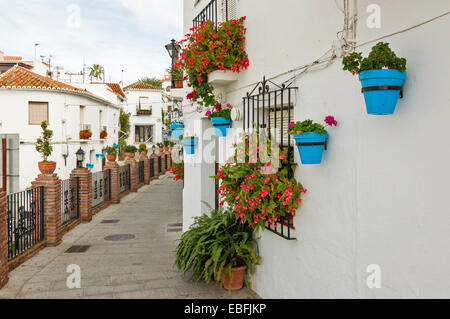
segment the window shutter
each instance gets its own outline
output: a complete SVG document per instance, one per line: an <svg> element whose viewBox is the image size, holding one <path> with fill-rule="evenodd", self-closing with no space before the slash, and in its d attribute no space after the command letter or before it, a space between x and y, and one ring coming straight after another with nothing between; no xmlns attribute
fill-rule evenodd
<svg viewBox="0 0 450 319"><path fill-rule="evenodd" d="M46 121L48 124L48 102L29 102L29 124L32 125L39 125L43 122Z"/></svg>
<svg viewBox="0 0 450 319"><path fill-rule="evenodd" d="M288 145L288 138L292 139L291 140L290 146L296 145L293 137L288 134L289 116L289 111L287 105L284 105L282 111L280 106L277 106L276 112L272 107L270 113L270 128L272 129L276 127L278 130L276 133L276 139L275 139L278 144L281 144L281 127L283 132L283 145L286 146ZM293 121L294 115L294 110L291 104L290 109L291 122ZM276 124L275 121L275 115L276 117ZM283 119L282 117L283 114Z"/></svg>

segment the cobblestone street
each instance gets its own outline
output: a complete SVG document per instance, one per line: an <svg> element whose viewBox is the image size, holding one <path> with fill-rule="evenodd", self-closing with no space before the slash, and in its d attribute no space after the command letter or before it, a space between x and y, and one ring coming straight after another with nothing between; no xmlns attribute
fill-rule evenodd
<svg viewBox="0 0 450 319"><path fill-rule="evenodd" d="M256 298L246 287L231 294L214 284L194 283L182 277L179 271L173 266L176 241L181 235L181 224L182 183L173 181L169 173L149 185L141 188L138 193L132 193L122 199L120 205L112 205L94 216L92 222L80 225L65 235L62 244L57 247L47 247L38 254L11 272L8 285L0 291L0 298L174 298ZM81 270L81 289L68 289L66 283L68 277L67 266L72 264L79 265ZM65 252L74 245L89 245L87 251L79 253L69 253ZM109 241L104 238L112 235L132 235L130 239L118 241Z"/></svg>

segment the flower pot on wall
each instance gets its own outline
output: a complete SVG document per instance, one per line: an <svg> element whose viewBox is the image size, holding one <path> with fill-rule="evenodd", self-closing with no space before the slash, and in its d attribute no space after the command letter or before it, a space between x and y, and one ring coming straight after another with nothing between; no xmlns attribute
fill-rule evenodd
<svg viewBox="0 0 450 319"><path fill-rule="evenodd" d="M380 69L378 70L369 70L360 72L359 76L362 86L362 90L364 97L368 114L380 115L393 114L404 82L406 77L406 72L401 72L394 69Z"/></svg>
<svg viewBox="0 0 450 319"><path fill-rule="evenodd" d="M120 161L124 161L125 160L125 156L123 155L118 155L118 160Z"/></svg>
<svg viewBox="0 0 450 319"><path fill-rule="evenodd" d="M56 168L56 162L51 161L47 162L45 162L41 161L43 162L38 162L38 166L41 173L47 175L52 175Z"/></svg>
<svg viewBox="0 0 450 319"><path fill-rule="evenodd" d="M231 120L228 120L222 117L212 117L211 120L214 127L216 136L219 137L226 137L227 135L227 130L231 125Z"/></svg>
<svg viewBox="0 0 450 319"><path fill-rule="evenodd" d="M130 152L126 152L127 157L130 158L134 158L135 157L135 153Z"/></svg>
<svg viewBox="0 0 450 319"><path fill-rule="evenodd" d="M111 154L107 154L107 157L106 155L108 162L115 162L116 160L116 155Z"/></svg>
<svg viewBox="0 0 450 319"><path fill-rule="evenodd" d="M183 139L183 144L186 154L190 155L195 154L197 143L198 145L198 139Z"/></svg>
<svg viewBox="0 0 450 319"><path fill-rule="evenodd" d="M328 134L320 134L313 132L308 133L296 134L294 136L300 156L302 164L320 164L322 160L323 152L327 138L328 138Z"/></svg>
<svg viewBox="0 0 450 319"><path fill-rule="evenodd" d="M180 123L173 123L175 124L171 124L170 126L173 131L172 132L172 137L176 139L177 139L181 138L183 134L184 124Z"/></svg>

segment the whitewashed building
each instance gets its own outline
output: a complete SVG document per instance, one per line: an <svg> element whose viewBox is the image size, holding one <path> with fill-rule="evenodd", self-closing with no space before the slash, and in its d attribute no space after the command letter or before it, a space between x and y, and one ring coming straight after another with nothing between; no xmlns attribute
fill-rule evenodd
<svg viewBox="0 0 450 319"><path fill-rule="evenodd" d="M264 298L448 298L450 294L450 249L450 220L447 196L450 175L447 121L450 116L450 92L448 88L449 52L448 32L450 28L450 3L446 0L424 2L419 0L371 1L243 0L229 0L228 19L246 16L246 48L250 61L250 67L220 88L223 102L230 103L241 111L233 123L233 129L243 128L244 98L266 77L271 90L283 84L293 88L291 105L283 104L283 113L289 107L294 121L308 119L321 123L326 115L334 115L340 125L329 130L330 138L321 165L301 165L297 148L293 149L298 166L296 177L308 191L294 219L293 241L268 231L260 233L259 248L262 259L252 280L252 288ZM366 56L374 44L380 41L388 42L397 55L407 59L407 79L394 116L368 116L358 77L342 70L342 54L355 48ZM230 144L227 137L213 142L210 121L197 111L197 106L184 101L184 119L187 130L201 137L194 164L191 156L185 156L185 185L183 193L183 213L184 231L192 222L192 217L208 211L201 201L206 201L215 206L214 180L208 177L214 174L215 162L224 163L222 145ZM189 33L195 21L202 18L202 11L215 0L184 0L184 33ZM223 21L225 1L218 1L219 21Z"/></svg>
<svg viewBox="0 0 450 319"><path fill-rule="evenodd" d="M62 180L68 178L70 173L76 166L76 158L75 154L80 147L86 153L84 165L89 163L94 165L92 171L96 172L102 170L103 160L101 156L104 148L118 142L119 118L119 105L83 89L59 82L33 72L20 66L15 66L0 76L0 134L12 134L16 133L20 135L20 147L18 164L20 175L17 189L8 189L9 192L19 191L31 186L31 181L35 179L39 172L37 163L41 160L41 156L35 149L35 141L41 134L40 124L44 121L49 122L49 129L53 130L54 135L52 139L53 152L49 159L57 163L56 172ZM90 139L80 139L80 130L89 129L93 133ZM100 137L101 131L107 131L107 136Z"/></svg>

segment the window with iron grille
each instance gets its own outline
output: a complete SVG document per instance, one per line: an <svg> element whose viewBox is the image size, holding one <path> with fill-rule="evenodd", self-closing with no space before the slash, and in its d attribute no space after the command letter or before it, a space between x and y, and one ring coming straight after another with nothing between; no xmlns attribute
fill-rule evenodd
<svg viewBox="0 0 450 319"><path fill-rule="evenodd" d="M153 136L153 126L151 125L147 125L149 126L135 126L135 142L138 143L147 143Z"/></svg>
<svg viewBox="0 0 450 319"><path fill-rule="evenodd" d="M294 147L295 143L291 136L288 133L288 125L294 118L293 108L294 104L294 94L298 88L282 85L278 85L264 78L243 98L243 128L246 133L258 129L260 134L264 134L270 139L278 144L280 148L286 150L288 159L293 158ZM292 218L282 218L279 222L271 226L268 223L265 228L286 239L290 240L297 239L292 236L291 231L294 227ZM289 161L290 167L296 164Z"/></svg>
<svg viewBox="0 0 450 319"><path fill-rule="evenodd" d="M236 0L213 0L208 2L205 6L193 20L193 28L197 27L204 23L205 21L210 20L216 24L237 18L237 5Z"/></svg>

